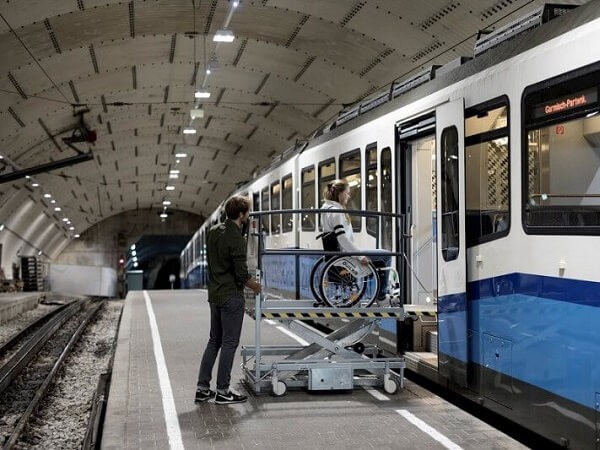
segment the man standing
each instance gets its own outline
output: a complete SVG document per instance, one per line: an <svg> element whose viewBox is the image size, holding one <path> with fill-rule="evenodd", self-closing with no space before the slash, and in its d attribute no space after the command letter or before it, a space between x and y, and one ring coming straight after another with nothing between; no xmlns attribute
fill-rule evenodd
<svg viewBox="0 0 600 450"><path fill-rule="evenodd" d="M230 389L231 371L236 350L239 344L245 305L243 291L244 285L257 294L263 289L260 284L252 278L248 271L246 260L247 245L241 231L243 225L248 222L250 203L248 198L241 196L234 196L225 203L226 221L211 228L208 234L207 243L208 275L208 300L210 304L211 316L210 336L201 362L195 398L195 402L204 402L214 397L216 404L244 403L248 398ZM216 393L210 389L212 372L219 350L221 351L217 375Z"/></svg>

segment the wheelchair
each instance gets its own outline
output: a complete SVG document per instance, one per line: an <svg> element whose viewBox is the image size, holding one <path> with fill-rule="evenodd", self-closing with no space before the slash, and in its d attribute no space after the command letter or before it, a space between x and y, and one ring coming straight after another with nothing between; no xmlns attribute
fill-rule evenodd
<svg viewBox="0 0 600 450"><path fill-rule="evenodd" d="M369 307L376 301L381 302L389 301L386 306L397 306L399 302L399 294L398 275L396 270L383 261L389 257L382 255L382 259L369 260L367 264L362 264L358 258L354 256L340 255L336 256L324 255L316 261L312 268L310 276L310 289L316 301L315 306L327 306L336 308ZM324 251L340 251L332 233L323 233L316 237L323 240Z"/></svg>

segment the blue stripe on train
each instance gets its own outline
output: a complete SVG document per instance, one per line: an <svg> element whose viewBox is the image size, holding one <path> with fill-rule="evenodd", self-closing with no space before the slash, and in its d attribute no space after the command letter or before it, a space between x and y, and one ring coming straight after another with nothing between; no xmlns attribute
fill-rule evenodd
<svg viewBox="0 0 600 450"><path fill-rule="evenodd" d="M484 360L496 351L490 342L498 342L497 338L508 341L510 352L504 354L503 373L594 409L594 393L600 391L600 283L524 274L514 274L468 283L469 330L473 333L469 340L470 359L484 366Z"/></svg>

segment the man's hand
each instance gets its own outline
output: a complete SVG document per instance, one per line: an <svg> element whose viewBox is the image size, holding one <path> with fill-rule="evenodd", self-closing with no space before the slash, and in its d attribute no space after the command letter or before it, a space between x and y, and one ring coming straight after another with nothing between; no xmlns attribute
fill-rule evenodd
<svg viewBox="0 0 600 450"><path fill-rule="evenodd" d="M245 284L246 287L250 289L256 294L257 294L262 291L262 285L255 280L256 279L249 278Z"/></svg>

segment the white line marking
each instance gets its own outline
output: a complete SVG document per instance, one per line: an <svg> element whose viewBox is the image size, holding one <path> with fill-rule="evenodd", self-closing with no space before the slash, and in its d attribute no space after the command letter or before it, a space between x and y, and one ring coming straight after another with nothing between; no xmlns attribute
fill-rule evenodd
<svg viewBox="0 0 600 450"><path fill-rule="evenodd" d="M277 326L275 327L283 333L291 337L304 346L308 346L310 344L309 343L295 334L285 328L285 327L281 326ZM277 323L276 322L270 319L265 319L264 322L270 325L274 325Z"/></svg>
<svg viewBox="0 0 600 450"><path fill-rule="evenodd" d="M445 447L451 450L462 450L462 447L456 444L420 419L415 416L407 410L395 410L402 416L407 420L429 435L434 439L439 442Z"/></svg>
<svg viewBox="0 0 600 450"><path fill-rule="evenodd" d="M282 326L275 327L283 333L291 337L297 341L299 343L304 346L308 346L310 344L309 343L295 334L288 330Z"/></svg>
<svg viewBox="0 0 600 450"><path fill-rule="evenodd" d="M382 401L388 401L391 399L380 392L376 389L372 388L368 388L364 387L364 390L376 399Z"/></svg>
<svg viewBox="0 0 600 450"><path fill-rule="evenodd" d="M170 448L174 450L183 450L184 446L182 440L181 432L169 377L156 320L150 298L147 291L143 291L144 296L147 309L153 344L154 353L162 396L162 402Z"/></svg>
<svg viewBox="0 0 600 450"><path fill-rule="evenodd" d="M387 338L379 336L379 340L390 345L396 346L396 343L391 340Z"/></svg>

